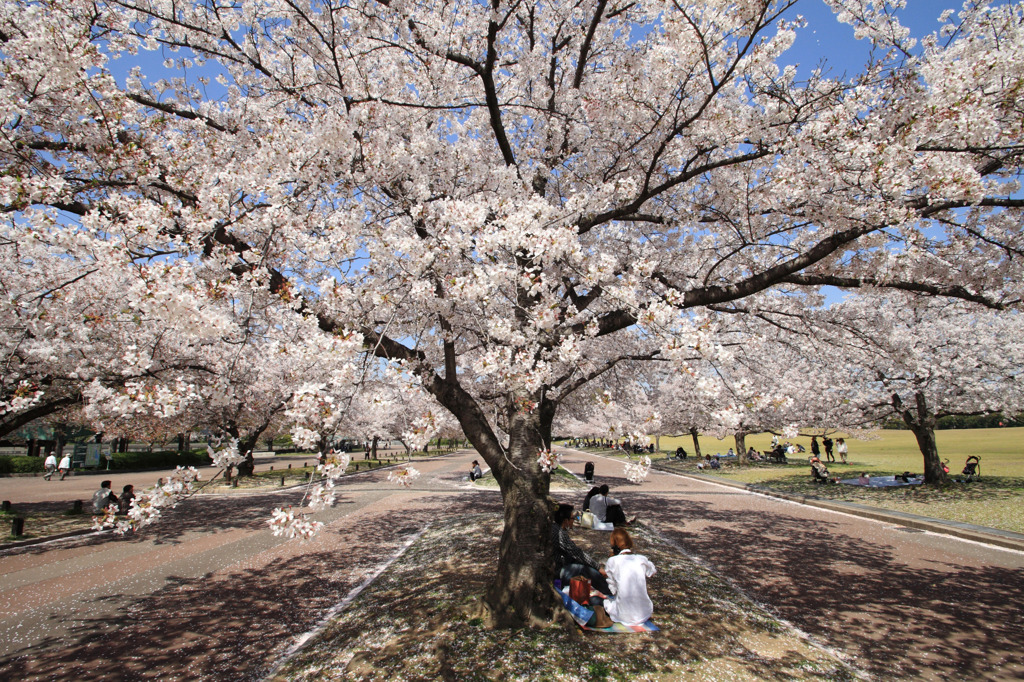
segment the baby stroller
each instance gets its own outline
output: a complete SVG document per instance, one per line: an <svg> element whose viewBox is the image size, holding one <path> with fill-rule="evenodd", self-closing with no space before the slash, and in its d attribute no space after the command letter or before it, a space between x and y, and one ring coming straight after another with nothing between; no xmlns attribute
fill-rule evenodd
<svg viewBox="0 0 1024 682"><path fill-rule="evenodd" d="M962 472L963 477L963 482L971 482L980 479L980 457L976 456L971 456L966 459L965 466Z"/></svg>
<svg viewBox="0 0 1024 682"><path fill-rule="evenodd" d="M818 458L812 457L810 460L811 471L813 478L816 483L824 483L826 484L833 483L827 468Z"/></svg>

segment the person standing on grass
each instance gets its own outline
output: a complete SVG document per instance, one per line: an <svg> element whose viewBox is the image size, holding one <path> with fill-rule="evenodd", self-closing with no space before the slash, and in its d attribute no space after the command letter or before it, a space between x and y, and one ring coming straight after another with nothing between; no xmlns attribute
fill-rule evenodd
<svg viewBox="0 0 1024 682"><path fill-rule="evenodd" d="M816 458L820 458L820 447L816 437L812 437L811 444L810 446L812 455Z"/></svg>
<svg viewBox="0 0 1024 682"><path fill-rule="evenodd" d="M837 438L837 450L840 457L842 463L847 465L847 459L848 447L844 439L845 438Z"/></svg>
<svg viewBox="0 0 1024 682"><path fill-rule="evenodd" d="M57 468L57 460L53 451L50 451L45 459L44 466L45 472L43 478L49 481Z"/></svg>
<svg viewBox="0 0 1024 682"><path fill-rule="evenodd" d="M833 453L833 440L827 436L825 436L822 442L828 462L834 463L835 461Z"/></svg>

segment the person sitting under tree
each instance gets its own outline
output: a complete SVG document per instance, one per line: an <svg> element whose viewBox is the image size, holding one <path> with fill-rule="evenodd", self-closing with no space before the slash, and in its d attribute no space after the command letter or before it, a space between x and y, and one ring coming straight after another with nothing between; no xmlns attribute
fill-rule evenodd
<svg viewBox="0 0 1024 682"><path fill-rule="evenodd" d="M599 521L606 523L611 523L616 526L623 525L629 525L622 508L620 500L608 496L609 488L606 484L600 487L599 494L593 496L590 503L590 510Z"/></svg>
<svg viewBox="0 0 1024 682"><path fill-rule="evenodd" d="M576 546L570 537L568 532L574 525L574 506L561 503L556 511L551 529L552 542L554 553L556 573L563 584L567 584L574 577L582 575L590 580L593 588L604 594L610 594L609 586L597 563L585 552Z"/></svg>
<svg viewBox="0 0 1024 682"><path fill-rule="evenodd" d="M134 486L131 484L127 484L123 486L123 491L118 501L119 513L123 515L127 514L135 497L134 490Z"/></svg>
<svg viewBox="0 0 1024 682"><path fill-rule="evenodd" d="M653 612L653 604L647 592L646 579L655 575L656 570L653 564L646 556L633 553L633 542L628 532L620 527L612 531L610 539L611 555L604 568L609 591L603 591L609 597L591 596L590 604L595 613L590 623L594 627L610 627L613 621L622 623L629 626L641 625L649 619Z"/></svg>
<svg viewBox="0 0 1024 682"><path fill-rule="evenodd" d="M118 499L111 489L112 481L108 480L102 481L99 489L93 494L92 501L94 512L98 513L102 513L109 505L118 503Z"/></svg>

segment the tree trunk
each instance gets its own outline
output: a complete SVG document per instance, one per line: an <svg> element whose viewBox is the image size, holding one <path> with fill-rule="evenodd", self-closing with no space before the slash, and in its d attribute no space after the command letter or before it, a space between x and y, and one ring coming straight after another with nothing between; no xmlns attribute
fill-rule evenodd
<svg viewBox="0 0 1024 682"><path fill-rule="evenodd" d="M371 459L377 460L377 454L379 436L373 436L371 448Z"/></svg>
<svg viewBox="0 0 1024 682"><path fill-rule="evenodd" d="M550 474L541 471L537 461L539 452L548 446L550 434L550 420L544 425L540 409L529 413L516 413L511 417L510 440L507 457L490 463L502 493L504 513L504 528L500 542L498 566L485 598L498 627L516 627L542 624L552 620L555 605L552 587L554 576L553 553L550 534L553 514L548 501Z"/></svg>
<svg viewBox="0 0 1024 682"><path fill-rule="evenodd" d="M734 433L734 439L738 463L742 466L748 464L747 451L745 445L745 433L741 432Z"/></svg>
<svg viewBox="0 0 1024 682"><path fill-rule="evenodd" d="M551 532L553 517L549 495L550 475L542 471L538 463L539 451L550 446L551 431L556 405L547 399L542 391L532 394L509 396L509 444L506 451L478 401L460 386L454 365L453 356L446 359L447 378L424 372L426 389L456 417L466 437L491 469L502 493L504 526L500 542L497 566L484 598L496 627L542 626L550 623L560 605L553 587L554 565ZM516 403L537 405L532 411L519 411L512 407Z"/></svg>
<svg viewBox="0 0 1024 682"><path fill-rule="evenodd" d="M689 431L691 435L694 448L695 452L695 456L698 460L702 458L701 448L699 443L698 432L696 427L691 427Z"/></svg>
<svg viewBox="0 0 1024 682"><path fill-rule="evenodd" d="M929 411L926 399L923 393L919 391L915 393L916 410L904 407L898 394L893 394L892 405L913 433L917 441L924 460L924 479L926 484L946 485L951 482L944 470L938 453L935 435L936 416Z"/></svg>

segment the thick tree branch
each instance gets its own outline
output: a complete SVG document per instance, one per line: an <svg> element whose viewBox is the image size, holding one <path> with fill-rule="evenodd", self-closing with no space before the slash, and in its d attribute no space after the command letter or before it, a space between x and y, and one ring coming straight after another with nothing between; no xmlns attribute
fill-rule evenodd
<svg viewBox="0 0 1024 682"><path fill-rule="evenodd" d="M852 288L869 287L890 288L937 296L956 298L980 304L991 309L1000 310L1005 309L1005 305L984 295L972 292L960 285L939 285L914 282L905 282L883 281L873 277L845 277L834 275L800 273L789 276L780 281L786 283L807 286L833 286L841 288Z"/></svg>

